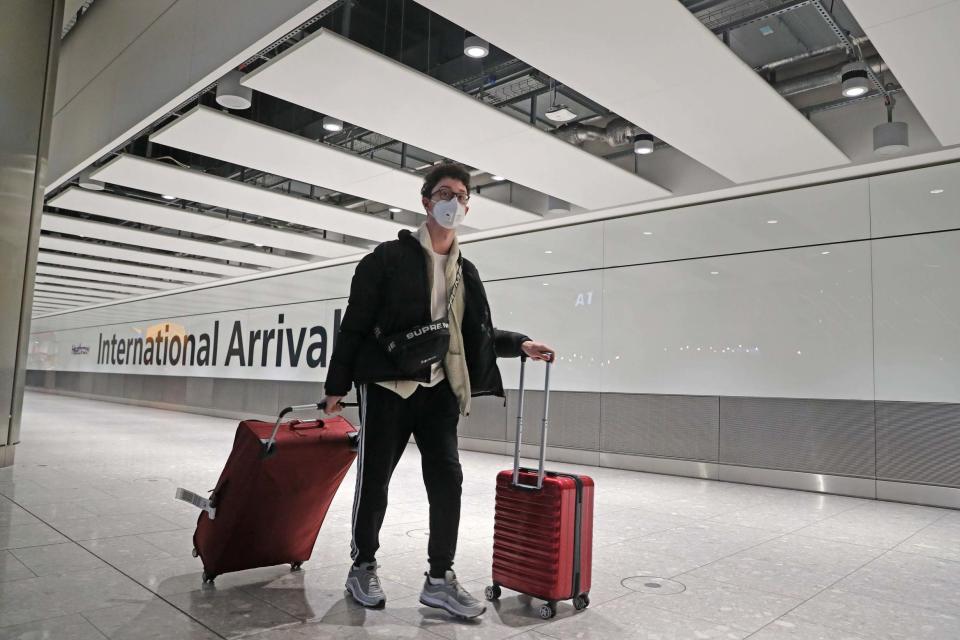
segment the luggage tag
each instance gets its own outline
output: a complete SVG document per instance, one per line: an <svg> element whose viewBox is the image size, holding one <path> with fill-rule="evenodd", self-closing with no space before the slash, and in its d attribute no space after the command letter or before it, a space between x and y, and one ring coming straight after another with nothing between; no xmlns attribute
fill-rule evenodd
<svg viewBox="0 0 960 640"><path fill-rule="evenodd" d="M207 513L210 520L214 520L216 515L216 507L212 506L211 500L193 492L182 488L177 488L175 498L196 506Z"/></svg>

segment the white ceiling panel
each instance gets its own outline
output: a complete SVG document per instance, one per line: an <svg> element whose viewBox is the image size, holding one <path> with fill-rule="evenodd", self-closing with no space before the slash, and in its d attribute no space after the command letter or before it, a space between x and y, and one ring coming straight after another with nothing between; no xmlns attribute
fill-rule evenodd
<svg viewBox="0 0 960 640"><path fill-rule="evenodd" d="M591 98L735 182L747 182L846 164L849 159L782 97L710 32L678 0L646 0L637 3L618 0L553 0L547 12L540 3L503 0L464 2L449 0L417 0L422 4ZM607 17L599 28L585 28L583 22L571 17L587 15ZM303 82L305 91L326 89L326 83ZM369 83L375 91L378 83Z"/></svg>
<svg viewBox="0 0 960 640"><path fill-rule="evenodd" d="M89 271L68 267L53 266L46 264L37 264L36 271L39 276L77 279L92 283L99 283L108 289L119 290L139 291L144 293L167 289L176 288L184 285L179 283L165 282L143 278L93 271ZM38 257L38 261L49 260L52 255L54 259L67 256L60 256L46 252L41 252ZM87 259L91 262L97 262L94 268L108 269L111 264Z"/></svg>
<svg viewBox="0 0 960 640"><path fill-rule="evenodd" d="M214 262L122 248L78 240L40 235L39 248L80 254L82 256L94 256L139 263L149 265L156 265L224 276L251 275L258 270ZM157 273L151 277L168 277L172 280L195 282L203 282L213 278L180 272L152 269L148 275ZM111 263L99 263L103 265L109 264L109 268L102 266L98 268L125 273L139 273L134 266ZM52 254L47 254L53 262Z"/></svg>
<svg viewBox="0 0 960 640"><path fill-rule="evenodd" d="M61 309L67 309L76 305L66 303L58 304L54 302L46 302L42 300L34 300L33 305L33 309L36 311L50 312L48 311L58 311Z"/></svg>
<svg viewBox="0 0 960 640"><path fill-rule="evenodd" d="M302 260L270 254L264 252L224 246L212 243L134 229L112 224L102 223L48 213L44 213L41 222L41 228L45 230L145 247L239 262L276 268L306 264Z"/></svg>
<svg viewBox="0 0 960 640"><path fill-rule="evenodd" d="M154 293L158 290L152 289L148 289L120 284L93 281L86 279L74 279L49 275L45 275L39 268L44 265L38 265L38 273L35 277L35 283L52 284L66 286L70 286L103 291L112 293L128 295L141 295L150 293ZM77 276L79 272L71 272L71 275Z"/></svg>
<svg viewBox="0 0 960 640"><path fill-rule="evenodd" d="M128 296L122 293L101 291L96 291L80 288L76 286L66 286L37 281L34 288L35 292L65 293L104 301Z"/></svg>
<svg viewBox="0 0 960 640"><path fill-rule="evenodd" d="M245 77L242 83L257 90L364 127L374 131L503 176L521 184L592 210L666 196L670 192L561 140L441 82L328 31L322 29ZM504 2L504 10L497 18L497 22L514 22L513 15L527 5L536 14L545 13L533 3ZM564 22L577 33L584 28L566 12L561 14ZM540 24L539 16L533 21L516 20L529 39L531 24ZM487 11L488 3L472 3L479 11ZM594 75L599 67L591 63Z"/></svg>
<svg viewBox="0 0 960 640"><path fill-rule="evenodd" d="M329 255L333 242L303 234L279 230L191 212L114 195L71 187L48 202L51 206L150 225L299 252L316 256Z"/></svg>
<svg viewBox="0 0 960 640"><path fill-rule="evenodd" d="M134 156L122 155L92 174L98 180L198 202L361 238L379 241L394 239L400 230L407 227L393 221L368 215L243 183L237 181ZM324 257L340 257L365 251L359 247L328 241Z"/></svg>
<svg viewBox="0 0 960 640"><path fill-rule="evenodd" d="M35 290L34 295L34 299L39 300L61 301L78 303L83 304L95 304L98 302L106 302L101 298L94 298L87 296L41 290Z"/></svg>
<svg viewBox="0 0 960 640"><path fill-rule="evenodd" d="M960 83L958 79L957 66L960 59L960 39L956 36L960 28L960 0L847 0L846 4L883 59L889 66L932 131L943 145L960 144L960 118L957 114L957 107L960 103Z"/></svg>
<svg viewBox="0 0 960 640"><path fill-rule="evenodd" d="M342 150L210 108L199 106L151 136L151 140L162 144L364 198L417 213L422 213L419 191L423 180L418 176ZM484 229L535 221L541 217L475 193L471 199L472 227Z"/></svg>
<svg viewBox="0 0 960 640"><path fill-rule="evenodd" d="M199 283L211 281L213 277L152 267L119 263L89 258L59 254L41 250L38 255L38 262L48 264L37 264L37 272L72 277L79 277L107 282L115 282L156 289L167 289L184 286L180 283ZM178 282L159 281L153 278L164 278ZM134 274L141 277L119 275L115 272L126 274ZM79 269L90 269L99 271L84 271ZM82 244L78 241L68 241Z"/></svg>

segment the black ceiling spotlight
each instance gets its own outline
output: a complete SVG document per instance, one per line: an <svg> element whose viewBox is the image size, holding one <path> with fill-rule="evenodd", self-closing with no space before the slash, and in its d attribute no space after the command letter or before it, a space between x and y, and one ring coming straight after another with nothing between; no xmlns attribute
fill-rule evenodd
<svg viewBox="0 0 960 640"><path fill-rule="evenodd" d="M467 36L464 41L464 54L472 58L478 59L486 57L489 53L489 43L483 39L477 36Z"/></svg>
<svg viewBox="0 0 960 640"><path fill-rule="evenodd" d="M329 132L339 132L343 130L343 121L339 119L335 118L331 116L324 116L322 120L322 128Z"/></svg>
<svg viewBox="0 0 960 640"><path fill-rule="evenodd" d="M867 93L869 89L869 80L866 66L863 62L858 60L844 65L841 70L841 89L842 95L849 98L860 97Z"/></svg>
<svg viewBox="0 0 960 640"><path fill-rule="evenodd" d="M633 144L634 153L638 155L647 155L653 153L654 149L654 135L647 133L642 133L635 136L634 135Z"/></svg>

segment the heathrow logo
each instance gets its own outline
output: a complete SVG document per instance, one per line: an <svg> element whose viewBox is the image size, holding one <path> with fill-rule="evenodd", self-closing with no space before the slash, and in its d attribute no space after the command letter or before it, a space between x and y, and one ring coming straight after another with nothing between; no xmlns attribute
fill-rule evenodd
<svg viewBox="0 0 960 640"><path fill-rule="evenodd" d="M77 355L84 355L89 353L89 347L81 344L71 345L71 350L72 354Z"/></svg>

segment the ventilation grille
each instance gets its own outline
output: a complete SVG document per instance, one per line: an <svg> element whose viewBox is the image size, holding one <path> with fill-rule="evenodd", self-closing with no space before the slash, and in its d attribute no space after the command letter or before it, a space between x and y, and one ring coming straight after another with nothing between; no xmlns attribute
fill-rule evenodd
<svg viewBox="0 0 960 640"><path fill-rule="evenodd" d="M960 404L897 402L877 402L877 462L879 479L918 482L960 487Z"/></svg>
<svg viewBox="0 0 960 640"><path fill-rule="evenodd" d="M601 449L606 452L639 454L716 462L719 432L718 398L706 396L688 396L633 394L611 394L603 394L602 403Z"/></svg>
<svg viewBox="0 0 960 640"><path fill-rule="evenodd" d="M842 400L725 397L720 399L720 463L804 472L873 477L875 470L874 406L872 401Z"/></svg>

